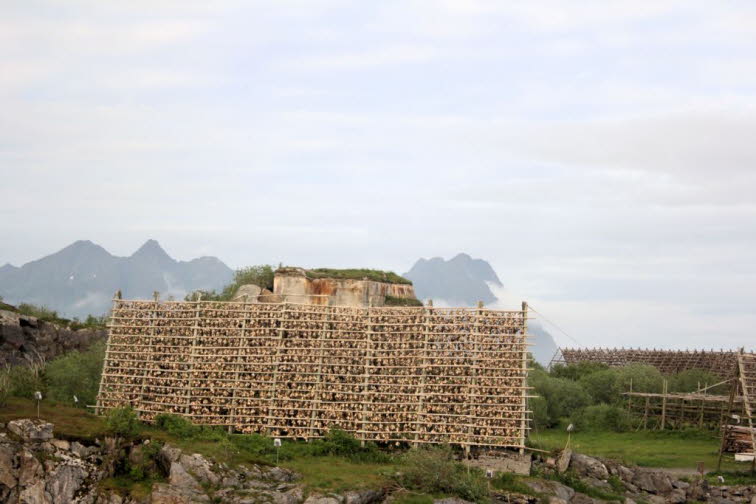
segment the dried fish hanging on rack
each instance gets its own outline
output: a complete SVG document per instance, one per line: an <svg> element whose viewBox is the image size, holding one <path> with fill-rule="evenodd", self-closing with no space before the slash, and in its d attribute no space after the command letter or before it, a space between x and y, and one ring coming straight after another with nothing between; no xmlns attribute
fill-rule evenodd
<svg viewBox="0 0 756 504"><path fill-rule="evenodd" d="M132 405L144 421L152 421L158 413L180 414L199 424L227 426L241 432L261 432L281 437L316 438L334 426L354 434L360 439L386 442L453 443L470 446L522 447L528 426L526 311L499 311L483 309L400 307L359 308L290 304L258 304L234 302L175 302L115 300L105 363L97 407L99 413L124 404Z"/></svg>

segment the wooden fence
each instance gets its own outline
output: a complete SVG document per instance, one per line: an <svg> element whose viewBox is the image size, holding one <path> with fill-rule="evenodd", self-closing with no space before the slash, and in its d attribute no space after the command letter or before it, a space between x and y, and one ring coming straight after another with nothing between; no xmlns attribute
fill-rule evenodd
<svg viewBox="0 0 756 504"><path fill-rule="evenodd" d="M333 426L355 434L359 439L385 442L452 443L469 446L523 447L528 426L527 395L527 305L520 311L423 307L361 308L283 304L134 301L115 299L97 408L98 413L123 405L131 405L146 422L163 412L182 415L199 424L225 426L244 433L259 432L279 437L318 438Z"/></svg>

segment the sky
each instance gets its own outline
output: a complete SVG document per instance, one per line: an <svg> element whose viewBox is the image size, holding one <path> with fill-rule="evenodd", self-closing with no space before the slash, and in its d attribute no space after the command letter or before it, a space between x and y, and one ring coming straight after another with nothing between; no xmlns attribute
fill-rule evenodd
<svg viewBox="0 0 756 504"><path fill-rule="evenodd" d="M0 263L25 264L81 239L92 240L117 255L129 255L151 237L178 260L213 254L233 267L259 263L384 268L404 273L419 257L450 257L461 251L490 261L503 282L502 303L516 307L523 298L562 330L551 330L560 345L675 348L754 348L756 330L756 3L747 1L554 1L510 2L470 0L353 2L341 1L211 2L162 0L119 2L10 0L0 3Z"/></svg>

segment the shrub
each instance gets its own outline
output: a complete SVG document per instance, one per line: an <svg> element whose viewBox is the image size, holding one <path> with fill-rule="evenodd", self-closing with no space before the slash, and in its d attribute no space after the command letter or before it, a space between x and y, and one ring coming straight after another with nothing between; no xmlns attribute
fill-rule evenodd
<svg viewBox="0 0 756 504"><path fill-rule="evenodd" d="M6 406L8 397L11 395L11 382L8 369L2 369L0 372L0 407Z"/></svg>
<svg viewBox="0 0 756 504"><path fill-rule="evenodd" d="M722 381L722 379L707 371L700 369L688 369L672 376L669 381L669 391L674 392L681 392L686 393L696 391L699 387L703 387L707 385L713 385ZM726 385L720 385L707 391L707 393L723 395L727 393L728 389Z"/></svg>
<svg viewBox="0 0 756 504"><path fill-rule="evenodd" d="M47 384L48 394L51 399L66 403L72 403L74 394L79 398L78 406L84 408L88 405L95 404L102 370L105 352L105 342L97 342L84 352L73 351L59 357L50 362L45 369L45 379Z"/></svg>
<svg viewBox="0 0 756 504"><path fill-rule="evenodd" d="M257 265L238 269L234 272L234 281L233 279L234 293L239 286L247 284L254 284L264 289L273 290L274 284L274 268L270 265Z"/></svg>
<svg viewBox="0 0 756 504"><path fill-rule="evenodd" d="M617 369L605 369L585 375L580 378L579 382L591 397L594 403L604 403L611 404L617 402L621 397L617 392L616 384L617 378Z"/></svg>
<svg viewBox="0 0 756 504"><path fill-rule="evenodd" d="M625 410L617 406L605 404L589 406L575 416L574 421L578 428L589 431L605 431L624 432L630 430L632 422L631 415Z"/></svg>
<svg viewBox="0 0 756 504"><path fill-rule="evenodd" d="M564 378L554 378L541 371L533 371L529 378L529 384L534 387L536 393L545 399L547 406L548 426L556 425L562 418L572 416L591 403L590 397L580 384L572 380Z"/></svg>
<svg viewBox="0 0 756 504"><path fill-rule="evenodd" d="M20 365L9 368L7 374L9 382L9 395L28 399L32 399L36 391L39 391L46 395L46 388L45 383L41 375L41 367L31 367Z"/></svg>
<svg viewBox="0 0 756 504"><path fill-rule="evenodd" d="M540 396L531 398L528 401L529 408L532 412L532 420L535 428L546 428L550 426L550 421L548 411L548 405L545 398Z"/></svg>
<svg viewBox="0 0 756 504"><path fill-rule="evenodd" d="M609 369L609 366L603 363L586 361L582 361L577 363L568 365L558 364L554 365L551 370L551 376L555 378L563 378L575 381L579 380L584 377L593 373Z"/></svg>
<svg viewBox="0 0 756 504"><path fill-rule="evenodd" d="M478 469L469 471L463 465L453 460L451 448L443 445L409 450L404 456L404 467L402 472L396 476L399 484L410 490L431 494L451 494L470 501L482 501L488 497L487 483L482 473Z"/></svg>
<svg viewBox="0 0 756 504"><path fill-rule="evenodd" d="M659 370L653 366L642 364L633 364L616 369L617 377L614 387L616 395L621 396L622 393L629 391L630 383L632 382L633 391L638 392L659 393L662 391L663 377Z"/></svg>
<svg viewBox="0 0 756 504"><path fill-rule="evenodd" d="M201 432L201 427L195 425L189 420L178 415L170 414L160 414L155 417L155 426L181 439L189 439L197 436Z"/></svg>
<svg viewBox="0 0 756 504"><path fill-rule="evenodd" d="M158 465L157 460L158 455L162 447L161 443L153 441L147 444L142 444L132 448L127 464L126 471L131 479L135 481L139 481L159 478L161 475Z"/></svg>
<svg viewBox="0 0 756 504"><path fill-rule="evenodd" d="M140 427L138 419L136 414L131 406L127 406L112 409L108 412L105 420L107 428L111 434L129 439L134 437L139 433Z"/></svg>

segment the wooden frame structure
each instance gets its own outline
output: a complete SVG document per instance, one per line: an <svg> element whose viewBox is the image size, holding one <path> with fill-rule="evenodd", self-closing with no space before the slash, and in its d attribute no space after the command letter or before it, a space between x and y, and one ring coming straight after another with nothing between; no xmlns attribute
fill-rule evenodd
<svg viewBox="0 0 756 504"><path fill-rule="evenodd" d="M747 353L742 349L737 355L737 364L729 398L728 407L721 420L722 438L719 463L721 467L722 453L727 452L736 452L736 458L740 455L751 458L751 471L756 473L756 353ZM739 394L742 401L742 408L733 409Z"/></svg>
<svg viewBox="0 0 756 504"><path fill-rule="evenodd" d="M675 374L690 369L703 369L723 379L730 378L734 372L737 362L737 352L724 350L716 351L699 350L689 351L659 350L653 349L629 349L589 348L585 349L565 348L561 350L561 358L552 360L549 367L555 364L563 364L568 365L583 362L596 362L605 364L611 367L619 367L631 364L646 364L656 367L662 374L667 375Z"/></svg>
<svg viewBox="0 0 756 504"><path fill-rule="evenodd" d="M259 432L279 437L314 438L324 435L331 426L343 429L366 441L422 443L453 443L465 446L524 447L530 417L527 408L527 304L519 311L498 311L481 308L385 307L362 308L292 304L256 304L240 302L162 302L123 300L114 299L105 363L96 407L98 413L123 405L131 405L146 422L163 412L182 415L199 424L225 426L244 433Z"/></svg>

